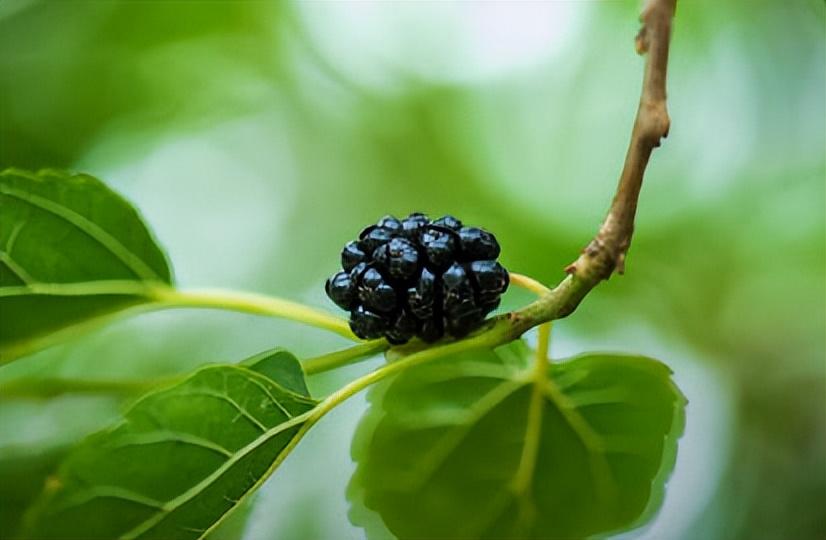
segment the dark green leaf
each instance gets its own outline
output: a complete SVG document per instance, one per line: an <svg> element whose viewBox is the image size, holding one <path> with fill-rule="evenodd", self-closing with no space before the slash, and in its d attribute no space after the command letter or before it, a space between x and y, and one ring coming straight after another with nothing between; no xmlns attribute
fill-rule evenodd
<svg viewBox="0 0 826 540"><path fill-rule="evenodd" d="M0 461L0 525L0 540L15 538L25 509L35 500L41 492L48 476L54 471L67 452L67 448L62 447L40 452L22 453L15 455L4 455Z"/></svg>
<svg viewBox="0 0 826 540"><path fill-rule="evenodd" d="M170 271L164 256L134 208L126 201L93 177L48 170L35 173L14 169L0 171L0 310L4 321L0 329L0 360L7 361L37 348L37 342L46 335L148 301L151 286L171 283Z"/></svg>
<svg viewBox="0 0 826 540"><path fill-rule="evenodd" d="M664 484L673 467L677 441L682 432L685 400L670 378L669 368L654 360L635 356L587 355L549 365L546 377L537 377L528 365L528 350L518 343L492 351L468 354L409 370L371 396L372 404L359 429L353 451L358 466L348 492L354 504L351 519L375 533L377 525L366 509L378 512L387 528L400 538L578 538L630 529L645 522L661 503Z"/></svg>
<svg viewBox="0 0 826 540"><path fill-rule="evenodd" d="M246 368L259 373L278 383L285 388L299 394L309 397L309 391L306 384L305 375L301 364L293 354L283 348L275 348L244 360L241 365Z"/></svg>
<svg viewBox="0 0 826 540"><path fill-rule="evenodd" d="M27 515L27 536L35 538L160 538L193 539L201 537L218 524L270 475L291 448L315 401L288 389L277 381L246 368L234 366L215 366L202 369L180 384L144 396L129 409L120 425L89 438L69 456L38 502Z"/></svg>

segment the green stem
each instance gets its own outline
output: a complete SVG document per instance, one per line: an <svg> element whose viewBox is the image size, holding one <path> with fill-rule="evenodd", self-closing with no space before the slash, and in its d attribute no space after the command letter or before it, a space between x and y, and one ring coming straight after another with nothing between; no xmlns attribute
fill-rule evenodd
<svg viewBox="0 0 826 540"><path fill-rule="evenodd" d="M562 316L572 300L586 293L591 287L577 282L575 277L569 276L555 288L533 303L520 310L503 315L494 319L476 333L467 338L415 352L378 368L371 372L350 382L326 398L315 408L308 425L318 420L327 412L353 395L375 383L411 367L429 362L447 356L473 350L492 348L505 344L518 338L529 328Z"/></svg>
<svg viewBox="0 0 826 540"><path fill-rule="evenodd" d="M491 348L506 343L509 339L503 330L505 325L500 322L483 332L465 339L429 348L409 355L399 360L386 364L367 374L352 381L328 396L317 405L310 416L306 428L314 423L339 404L373 384L412 367L423 364L448 356L472 350Z"/></svg>
<svg viewBox="0 0 826 540"><path fill-rule="evenodd" d="M153 288L152 297L161 307L179 307L210 308L283 318L299 322L336 333L344 337L356 341L360 340L352 333L346 320L328 313L290 300L259 294L218 289L180 290L164 287Z"/></svg>
<svg viewBox="0 0 826 540"><path fill-rule="evenodd" d="M303 367L306 374L310 375L342 367L373 356L388 349L390 345L386 340L381 339L370 341L342 350L308 359L302 362Z"/></svg>

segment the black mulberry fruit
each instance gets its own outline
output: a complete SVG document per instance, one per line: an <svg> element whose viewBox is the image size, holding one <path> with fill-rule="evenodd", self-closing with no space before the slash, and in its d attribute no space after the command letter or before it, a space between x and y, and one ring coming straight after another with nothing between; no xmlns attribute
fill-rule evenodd
<svg viewBox="0 0 826 540"><path fill-rule="evenodd" d="M425 214L413 213L402 220L388 215L362 231L358 240L347 243L341 253L342 271L335 274L326 283L326 294L340 307L351 312L350 327L359 338L372 339L384 336L392 344L403 344L416 335L424 341L433 342L448 334L454 337L461 337L478 328L488 314L496 308L509 283L508 272L496 260L500 252L500 247L494 235L480 228L463 226L461 221L450 215L431 221Z"/></svg>
<svg viewBox="0 0 826 540"><path fill-rule="evenodd" d="M384 270L389 274L391 278L401 282L406 282L414 278L417 272L419 263L419 257L418 250L414 244L404 238L396 237L391 240L387 243L377 248L373 253L373 259L377 266Z"/></svg>
<svg viewBox="0 0 826 540"><path fill-rule="evenodd" d="M341 253L341 263L344 270L348 272L360 263L366 262L368 258L367 254L363 252L358 241L352 241L347 243Z"/></svg>

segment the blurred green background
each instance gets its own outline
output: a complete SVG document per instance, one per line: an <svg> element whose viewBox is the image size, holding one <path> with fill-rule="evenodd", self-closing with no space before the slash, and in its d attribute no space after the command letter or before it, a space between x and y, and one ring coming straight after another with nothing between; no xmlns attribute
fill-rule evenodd
<svg viewBox="0 0 826 540"><path fill-rule="evenodd" d="M597 228L612 195L639 96L643 61L632 52L639 5L636 0L455 3L108 2L5 0L0 3L0 167L66 167L97 175L135 202L168 251L180 285L231 287L276 294L330 309L321 284L336 269L338 249L362 227L386 213L448 212L497 232L506 267L553 284ZM559 357L587 350L608 349L654 355L670 365L689 402L686 431L663 509L648 527L625 537L659 539L826 539L826 222L826 10L821 0L682 0L678 7L669 73L671 133L649 167L626 274L598 287L572 317L556 325L553 353ZM279 344L306 358L344 345L344 340L286 322L218 312L180 311L141 315L0 369L0 535L7 536L16 516L69 445L114 419L125 397L66 395L47 401L2 394L21 380L59 376L101 379L140 379L178 373L208 362L232 362ZM349 525L344 491L352 469L348 441L366 402L360 396L327 417L261 490L247 517L216 536L252 539L361 538L364 532ZM319 395L371 366L367 364L310 381ZM527 301L527 296L509 292L508 308Z"/></svg>

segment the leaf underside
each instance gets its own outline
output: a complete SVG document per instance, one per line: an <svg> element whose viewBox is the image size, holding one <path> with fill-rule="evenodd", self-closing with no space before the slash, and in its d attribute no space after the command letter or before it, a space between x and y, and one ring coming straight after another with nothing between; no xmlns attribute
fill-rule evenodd
<svg viewBox="0 0 826 540"><path fill-rule="evenodd" d="M358 467L347 492L352 502L351 519L375 538L383 532L373 512L378 513L387 529L399 538L582 538L596 534L626 530L642 524L660 507L665 482L672 469L684 421L684 399L671 380L668 368L657 361L641 357L598 354L583 356L549 365L547 383L537 384L529 372L530 353L520 341L492 351L470 353L409 370L371 393L371 407L362 420L352 450Z"/></svg>
<svg viewBox="0 0 826 540"><path fill-rule="evenodd" d="M15 169L0 171L0 311L3 321L0 331L0 360L7 361L37 348L35 342L47 334L148 301L147 286L171 283L171 275L165 257L137 212L128 202L91 176L44 169L36 173Z"/></svg>
<svg viewBox="0 0 826 540"><path fill-rule="evenodd" d="M278 350L246 361L247 367L226 365L202 368L180 384L145 395L125 413L122 423L85 440L65 461L56 476L48 481L44 493L26 517L25 537L102 539L123 538L156 538L197 539L212 529L268 476L286 455L316 401L289 388L302 372L297 360L287 352ZM261 372L275 373L268 359L274 359L285 366L277 372L285 374L286 384Z"/></svg>

